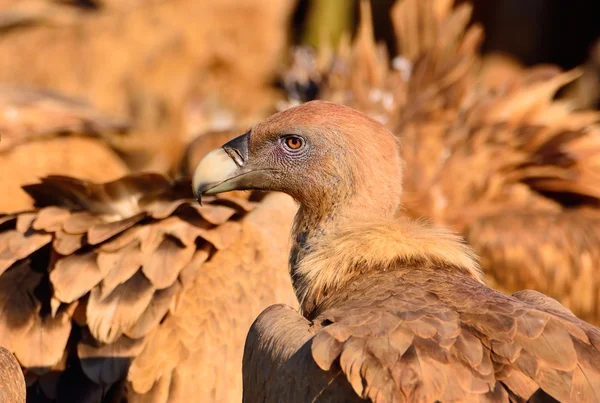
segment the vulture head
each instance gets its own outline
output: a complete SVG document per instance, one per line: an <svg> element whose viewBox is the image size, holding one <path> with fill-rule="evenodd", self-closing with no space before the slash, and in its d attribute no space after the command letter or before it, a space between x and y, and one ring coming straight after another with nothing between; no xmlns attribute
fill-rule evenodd
<svg viewBox="0 0 600 403"><path fill-rule="evenodd" d="M356 213L361 216L393 217L400 203L402 166L397 139L379 123L352 108L323 101L312 101L276 114L251 128L248 132L206 155L196 168L193 181L194 191L197 197L233 190L269 190L287 193L299 202L304 215L311 218L313 226L333 215L352 219Z"/></svg>
<svg viewBox="0 0 600 403"><path fill-rule="evenodd" d="M480 273L470 251L453 235L441 230L422 228L414 222L399 224L395 217L400 206L402 173L402 162L397 138L376 121L349 107L322 101L312 101L276 114L253 127L245 134L212 151L201 160L194 173L193 185L196 196L236 190L267 190L284 192L293 197L300 205L292 231L292 247L289 260L292 281L303 311L309 315L329 296L334 294L355 278L368 271L385 271L403 261L443 261L479 279Z"/></svg>

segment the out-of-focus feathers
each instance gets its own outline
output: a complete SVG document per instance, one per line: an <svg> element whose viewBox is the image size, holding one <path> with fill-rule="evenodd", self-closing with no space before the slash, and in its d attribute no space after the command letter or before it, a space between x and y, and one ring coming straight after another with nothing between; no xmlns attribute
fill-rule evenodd
<svg viewBox="0 0 600 403"><path fill-rule="evenodd" d="M515 284L529 284L567 304L579 316L598 323L597 311L600 301L598 292L584 304L575 307L576 290L559 284L569 277L551 273L581 273L589 283L597 284L595 278L585 273L578 262L591 260L591 267L599 265L600 260L584 253L592 239L588 233L591 223L583 224L582 207L597 209L600 193L600 131L597 125L600 115L593 111L576 111L569 102L553 99L558 90L579 77L579 70L563 72L552 66L526 68L504 61L495 65L492 59L483 63L478 50L484 33L478 25L468 26L472 7L466 3L453 8L450 0L403 0L394 5L391 15L396 32L399 55L391 62L374 41L366 2L362 2L362 21L353 43L341 43L338 52L316 55L314 64L304 60L303 65L312 67L309 77L317 87L317 97L353 106L385 124L400 137L406 168L403 183L404 213L414 217L430 217L437 223L469 235L469 240L477 249L476 227L487 217L514 217L500 227L501 219L486 222L486 252L489 256L512 255L509 268L504 259L496 265L493 259L484 258L484 270L496 285L508 291L515 291ZM517 259L537 253L529 248L541 234L542 227L551 239L563 239L570 245L561 249L555 244L553 264L547 259ZM533 284L528 270L557 279ZM529 228L525 223L527 214L536 214L537 228ZM555 224L557 215L563 223L569 220L569 236L560 235L566 228ZM501 239L507 239L509 222L514 226L510 231L511 243L503 246ZM293 69L287 80L303 76ZM515 276L510 285L501 283L507 276ZM327 62L319 61L324 54L328 57Z"/></svg>
<svg viewBox="0 0 600 403"><path fill-rule="evenodd" d="M582 76L565 90L564 98L571 102L577 109L588 109L586 108L600 109L600 39L597 39L590 49L590 53L587 60L582 67L583 71Z"/></svg>
<svg viewBox="0 0 600 403"><path fill-rule="evenodd" d="M21 188L23 184L34 182L41 176L76 174L79 178L96 181L114 180L128 172L127 166L116 152L113 144L122 142L124 137L128 137L131 126L127 120L112 117L102 113L84 102L48 91L3 86L0 90L0 163L3 168L0 172L0 180L5 197L0 201L0 212L4 213L27 209L32 206L32 200Z"/></svg>
<svg viewBox="0 0 600 403"><path fill-rule="evenodd" d="M39 138L71 133L93 135L109 139L111 135L127 132L132 127L128 120L115 118L101 113L86 103L82 101L49 91L3 86L0 90L0 151L4 152L16 145Z"/></svg>
<svg viewBox="0 0 600 403"><path fill-rule="evenodd" d="M49 396L70 392L57 389L57 381L69 384L82 375L73 369L63 373L65 362L75 363L99 394L116 393L127 377L130 364L136 356L149 357L158 370L167 372L175 366L164 367L159 364L164 345L155 345L158 334L170 334L173 324L185 327L190 337L203 337L208 327L214 326L213 341L218 342L229 336L228 348L238 345L237 355L240 360L244 333L251 321L265 304L292 293L290 282L273 282L276 271L263 277L251 272L285 264L287 228L294 209L285 199L262 206L267 215L279 214L280 218L275 224L263 218L260 225L254 225L250 215L261 195L239 198L228 195L205 199L202 207L192 198L190 181L184 179L174 182L159 174L134 174L108 183L98 184L68 177L51 176L24 188L36 201L36 209L0 217L0 302L3 312L0 316L0 342L15 354L28 375L31 393ZM187 363L190 372L212 364L233 379L234 375L220 358L205 355ZM230 287L243 292L236 301L241 305L223 315L220 304L231 295L224 287ZM207 310L208 316L201 320L193 320L195 311ZM232 257L220 264L218 250ZM201 346L185 343L185 349L197 350ZM139 382L133 374L134 391L139 391ZM164 340L177 346L173 335ZM243 279L238 267L249 271ZM153 380L141 392L146 393L153 384ZM215 352L208 343L205 351ZM234 264L235 257L246 260ZM215 272L220 280L210 280ZM177 366L182 363L169 356ZM236 319L228 317L235 311Z"/></svg>
<svg viewBox="0 0 600 403"><path fill-rule="evenodd" d="M262 116L270 111L278 94L268 86L275 73L275 67L287 43L287 24L296 2L287 0L235 1L187 0L174 2L151 0L64 2L24 0L0 5L0 18L13 16L15 30L0 37L0 53L11 56L0 60L0 81L46 88L93 100L95 106L110 114L131 119L136 128L135 137L120 145L130 156L129 163L134 171L155 171L167 173L187 142L181 121L190 100L214 98L239 116ZM249 30L240 27L258 27L262 29ZM85 3L88 7L78 7Z"/></svg>
<svg viewBox="0 0 600 403"><path fill-rule="evenodd" d="M597 322L600 316L599 305L600 286L595 279L597 272L596 262L600 261L598 246L600 242L600 217L577 211L543 212L526 212L509 210L492 215L479 217L468 226L465 234L468 241L482 258L482 266L488 270L490 285L504 290L529 289L538 289L560 298L561 302L586 320ZM526 267L526 270L517 270L518 267Z"/></svg>

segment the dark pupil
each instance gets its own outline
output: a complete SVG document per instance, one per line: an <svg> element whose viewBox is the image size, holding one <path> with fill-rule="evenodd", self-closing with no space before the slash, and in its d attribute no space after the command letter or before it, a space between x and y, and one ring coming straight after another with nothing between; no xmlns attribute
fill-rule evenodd
<svg viewBox="0 0 600 403"><path fill-rule="evenodd" d="M288 138L288 145L292 148L298 148L300 145L300 141L298 139L294 138L290 138L289 140Z"/></svg>

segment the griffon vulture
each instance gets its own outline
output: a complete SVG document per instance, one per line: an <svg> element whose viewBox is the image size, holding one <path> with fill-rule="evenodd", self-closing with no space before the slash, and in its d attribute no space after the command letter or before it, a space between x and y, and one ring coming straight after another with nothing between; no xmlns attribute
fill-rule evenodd
<svg viewBox="0 0 600 403"><path fill-rule="evenodd" d="M600 330L574 316L557 302L534 291L507 296L484 285L474 252L452 233L406 218L396 218L401 205L403 165L397 138L376 121L349 107L321 101L314 101L278 113L205 156L194 173L193 188L198 197L234 190L255 189L286 192L300 204L293 226L289 268L301 313L282 305L271 306L261 313L250 329L246 342L243 365L244 401L343 402L366 398L377 402L514 401L536 399L580 402L600 401Z"/></svg>
<svg viewBox="0 0 600 403"><path fill-rule="evenodd" d="M391 63L383 47L375 44L367 1L363 1L363 17L354 43L344 40L336 52L320 52L314 57L308 52L296 52L294 65L286 72L287 92L298 102L297 88L309 88L320 99L348 105L385 124L401 141L406 167L401 214L416 218L425 217L461 233L482 258L482 267L490 284L511 293L524 288L536 289L558 299L585 320L600 324L600 253L600 222L598 218L600 195L600 131L596 124L600 115L592 111L574 111L570 104L554 98L555 93L578 76L578 71L562 72L551 65L509 70L491 59L483 68L479 47L484 34L479 24L469 25L472 6L464 2L454 8L449 0L399 0L392 9L391 17L396 33L399 54Z"/></svg>

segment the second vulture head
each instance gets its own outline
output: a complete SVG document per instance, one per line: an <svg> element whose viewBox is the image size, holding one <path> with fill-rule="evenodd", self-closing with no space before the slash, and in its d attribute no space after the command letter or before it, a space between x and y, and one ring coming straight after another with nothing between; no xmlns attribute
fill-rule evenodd
<svg viewBox="0 0 600 403"><path fill-rule="evenodd" d="M269 190L287 193L299 202L305 213L311 212L317 213L314 218L318 220L334 211L349 219L356 214L391 217L395 214L400 202L402 173L402 163L396 137L377 122L352 108L322 101L312 101L276 114L256 125L243 135L210 152L201 160L194 173L193 187L196 197L235 190Z"/></svg>

